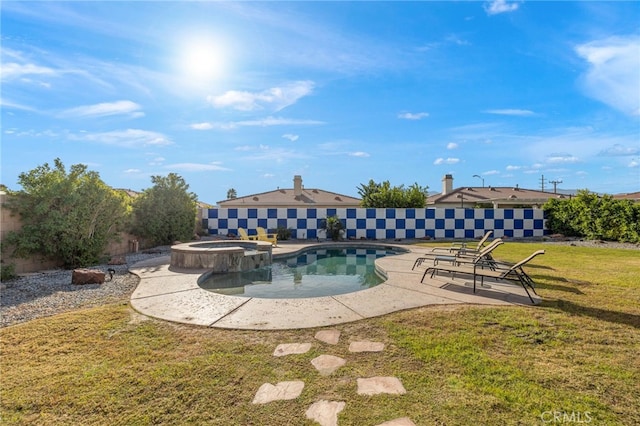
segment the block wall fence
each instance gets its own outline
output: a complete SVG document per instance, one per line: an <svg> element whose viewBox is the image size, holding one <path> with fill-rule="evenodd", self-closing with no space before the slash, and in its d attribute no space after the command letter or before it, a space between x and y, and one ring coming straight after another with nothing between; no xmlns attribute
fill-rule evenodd
<svg viewBox="0 0 640 426"><path fill-rule="evenodd" d="M255 234L256 227L262 227L273 233L279 228L289 228L293 239L307 239L326 238L324 231L320 229L322 221L328 217L337 216L345 227L345 238L350 239L419 239L427 236L435 239L446 238L480 238L488 230L493 230L493 238L510 237L515 238L544 236L546 231L544 211L540 209L475 209L453 208L410 208L404 209L382 208L219 208L203 210L203 227L212 235L238 234L238 228L244 228L251 234Z"/></svg>

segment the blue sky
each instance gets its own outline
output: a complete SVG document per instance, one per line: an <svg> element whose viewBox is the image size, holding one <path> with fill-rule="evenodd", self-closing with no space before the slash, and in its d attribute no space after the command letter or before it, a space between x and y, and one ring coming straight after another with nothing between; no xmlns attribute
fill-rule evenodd
<svg viewBox="0 0 640 426"><path fill-rule="evenodd" d="M2 114L2 183L16 190L18 175L59 156L67 167L84 162L112 187L140 190L151 186L150 176L178 172L202 201L213 203L225 199L228 189L235 188L239 196L293 186L293 175L302 174L304 186L357 196L357 187L371 179L406 186L416 183L439 192L444 174L453 174L456 186L516 186L539 189L541 178L563 182L557 188L613 193L640 191L640 2L634 2L179 2L1 2Z"/></svg>

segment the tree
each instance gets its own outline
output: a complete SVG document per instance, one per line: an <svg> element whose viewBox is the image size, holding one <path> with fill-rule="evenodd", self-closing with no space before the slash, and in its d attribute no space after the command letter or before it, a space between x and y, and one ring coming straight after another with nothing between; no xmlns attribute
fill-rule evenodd
<svg viewBox="0 0 640 426"><path fill-rule="evenodd" d="M235 189L234 188L230 188L227 192L227 199L233 199L237 198L237 193Z"/></svg>
<svg viewBox="0 0 640 426"><path fill-rule="evenodd" d="M37 253L48 259L60 262L67 268L75 268L98 263L108 243L118 238L118 233L126 221L127 213L127 202L125 196L109 187L101 180L97 172L87 171L87 166L82 164L72 165L68 174L60 158L55 158L53 169L47 163L19 176L19 182L23 190L11 193L6 206L21 218L22 226L20 230L9 233L5 242L14 248L12 256L27 257Z"/></svg>
<svg viewBox="0 0 640 426"><path fill-rule="evenodd" d="M160 245L171 244L177 240L191 240L194 234L196 215L196 206L197 196L193 193L188 191L189 187L181 176L171 172L168 176L152 176L153 187L146 190L133 201L133 219L132 230L135 234L148 239L154 244Z"/></svg>
<svg viewBox="0 0 640 426"><path fill-rule="evenodd" d="M320 225L320 229L326 231L327 238L331 238L333 241L337 241L341 239L342 234L344 231L344 225L340 219L336 216L330 216L323 220Z"/></svg>
<svg viewBox="0 0 640 426"><path fill-rule="evenodd" d="M422 187L416 183L407 188L403 185L392 187L389 181L385 181L381 183L377 183L372 180L366 185L362 184L357 190L362 199L361 206L368 208L424 208L426 205L426 201L428 194L428 187Z"/></svg>

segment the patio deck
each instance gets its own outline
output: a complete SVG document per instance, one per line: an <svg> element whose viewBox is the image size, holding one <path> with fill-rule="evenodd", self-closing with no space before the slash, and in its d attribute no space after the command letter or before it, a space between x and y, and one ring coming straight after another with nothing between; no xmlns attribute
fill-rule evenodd
<svg viewBox="0 0 640 426"><path fill-rule="evenodd" d="M165 256L137 263L129 270L140 277L140 283L131 297L131 305L139 312L151 317L181 323L231 329L271 330L322 327L361 320L403 310L432 305L472 304L479 305L520 305L533 306L522 287L509 283L491 281L487 288L478 288L474 295L471 279L437 276L432 279L428 277L421 283L423 269L411 271L416 258L429 252L432 249L411 245L401 245L411 252L376 259L376 264L387 276L387 281L375 287L351 293L331 296L301 299L265 299L217 294L201 289L196 281L206 270L179 270L169 267L170 256ZM292 253L313 245L284 242L272 250L274 255ZM387 246L395 244L383 243Z"/></svg>

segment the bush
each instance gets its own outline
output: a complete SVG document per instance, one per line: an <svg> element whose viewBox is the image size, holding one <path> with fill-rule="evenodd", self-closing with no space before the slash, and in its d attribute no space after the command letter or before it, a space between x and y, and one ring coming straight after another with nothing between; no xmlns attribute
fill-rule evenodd
<svg viewBox="0 0 640 426"><path fill-rule="evenodd" d="M378 184L371 179L367 185L362 184L357 190L362 199L361 206L367 208L425 208L428 194L428 187L422 187L415 183L408 188L404 188L404 185L391 187L389 180Z"/></svg>
<svg viewBox="0 0 640 426"><path fill-rule="evenodd" d="M153 187L146 190L133 201L133 212L132 233L147 239L156 245L168 245L177 240L184 241L190 241L194 234L196 223L196 195L188 191L189 186L181 176L171 172L167 177L152 176Z"/></svg>
<svg viewBox="0 0 640 426"><path fill-rule="evenodd" d="M291 229L289 229L285 227L278 227L276 231L277 233L277 239L281 241L289 240L291 237L292 233Z"/></svg>
<svg viewBox="0 0 640 426"><path fill-rule="evenodd" d="M325 231L327 238L331 238L333 241L337 241L341 239L341 236L344 231L344 225L337 216L328 217L322 221L320 229Z"/></svg>
<svg viewBox="0 0 640 426"><path fill-rule="evenodd" d="M98 172L88 171L85 165L79 164L71 166L68 174L60 159L55 159L53 169L47 163L19 176L19 182L24 190L9 194L6 206L21 218L22 226L21 230L9 232L5 241L6 245L14 248L12 256L27 257L36 254L63 264L65 268L71 269L98 263L108 243L118 238L118 233L126 221L127 213L127 206L125 197L105 184L99 177Z"/></svg>
<svg viewBox="0 0 640 426"><path fill-rule="evenodd" d="M543 207L547 216L547 228L553 232L575 237L583 237L589 239L598 239L627 242L640 242L640 204L635 204L629 200L617 200L609 195L599 196L586 190L581 190L576 196L569 199L550 199Z"/></svg>
<svg viewBox="0 0 640 426"><path fill-rule="evenodd" d="M7 281L16 278L17 276L15 272L15 265L13 264L5 264L4 262L0 262L0 281Z"/></svg>

